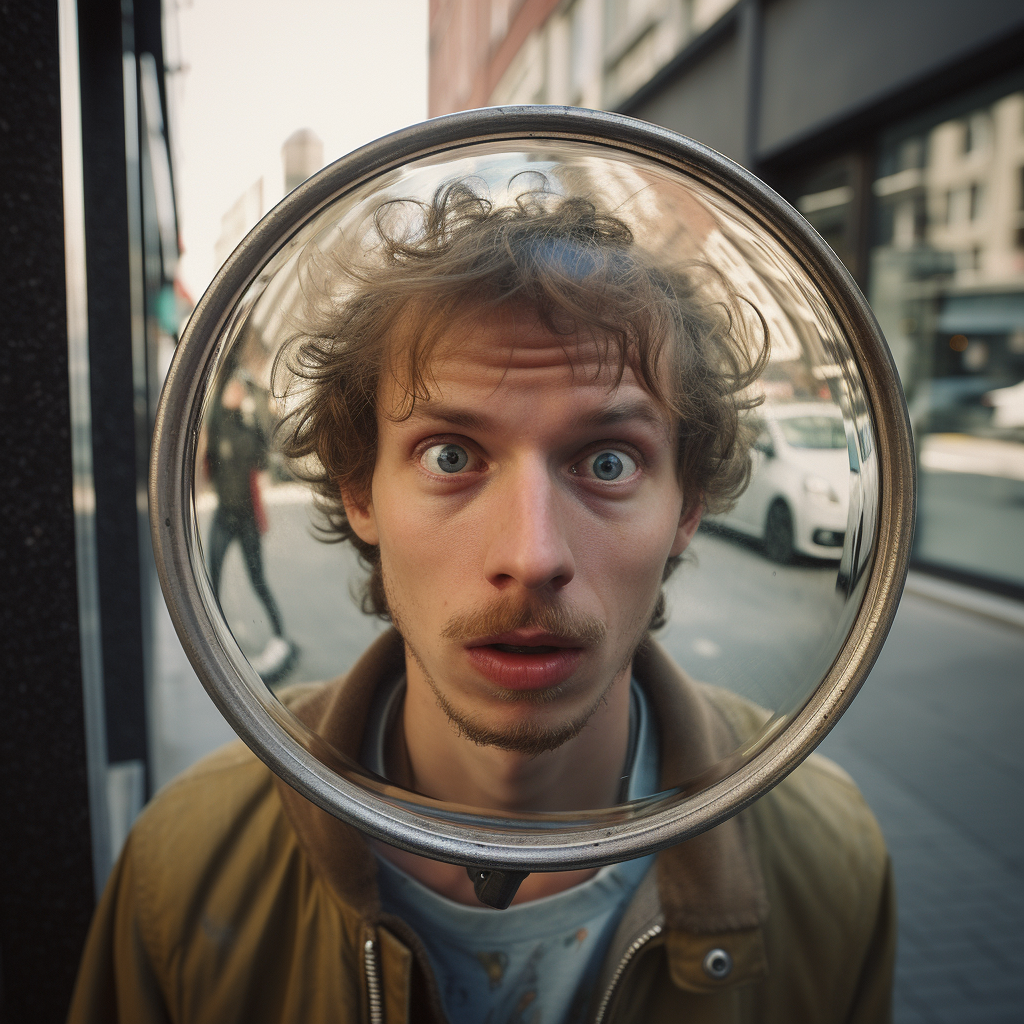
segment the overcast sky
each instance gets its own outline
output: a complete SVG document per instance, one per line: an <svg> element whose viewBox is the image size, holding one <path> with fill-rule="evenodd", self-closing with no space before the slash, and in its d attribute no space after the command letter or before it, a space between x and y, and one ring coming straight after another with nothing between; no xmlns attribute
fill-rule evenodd
<svg viewBox="0 0 1024 1024"><path fill-rule="evenodd" d="M280 151L283 141L299 128L311 128L322 139L327 163L380 136L426 118L427 0L168 0L167 64L183 64L183 71L169 76L177 197L185 254L178 274L196 301L215 273L213 250L222 216L254 181L264 175L271 203L278 198L282 179Z"/></svg>

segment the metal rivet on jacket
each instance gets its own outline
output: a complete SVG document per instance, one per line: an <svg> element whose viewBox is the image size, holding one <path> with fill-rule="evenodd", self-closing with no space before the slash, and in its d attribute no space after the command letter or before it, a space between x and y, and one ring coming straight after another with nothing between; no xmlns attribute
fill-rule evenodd
<svg viewBox="0 0 1024 1024"><path fill-rule="evenodd" d="M731 972L733 965L732 957L726 950L717 947L708 951L703 960L702 965L707 975L716 980L721 980L727 977Z"/></svg>

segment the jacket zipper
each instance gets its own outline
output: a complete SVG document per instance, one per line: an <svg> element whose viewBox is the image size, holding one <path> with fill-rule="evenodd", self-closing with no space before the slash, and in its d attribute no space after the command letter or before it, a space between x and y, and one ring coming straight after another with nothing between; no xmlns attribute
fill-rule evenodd
<svg viewBox="0 0 1024 1024"><path fill-rule="evenodd" d="M367 938L364 943L364 959L367 982L370 1024L383 1024L383 1018L380 983L375 945L373 938Z"/></svg>
<svg viewBox="0 0 1024 1024"><path fill-rule="evenodd" d="M641 935L628 947L618 965L607 989L599 1005L593 1024L602 1024L614 993L628 965L644 945L661 933L663 929L662 924L656 924Z"/></svg>

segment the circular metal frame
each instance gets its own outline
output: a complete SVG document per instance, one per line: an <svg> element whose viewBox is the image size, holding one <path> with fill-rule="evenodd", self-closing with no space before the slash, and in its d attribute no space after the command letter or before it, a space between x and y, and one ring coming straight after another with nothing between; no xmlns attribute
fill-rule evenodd
<svg viewBox="0 0 1024 1024"><path fill-rule="evenodd" d="M150 482L151 525L158 572L173 622L188 656L215 703L246 743L284 780L320 807L386 843L442 861L507 871L549 871L598 866L653 853L710 828L744 808L780 781L816 747L852 700L874 662L893 619L908 569L915 507L914 455L906 407L893 361L868 304L835 254L793 208L748 171L707 147L662 128L615 114L571 108L524 106L474 110L438 118L385 137L328 166L293 192L255 227L225 263L195 309L180 342L161 396L154 435ZM317 738L293 720L267 691L265 698L245 683L223 645L226 626L217 622L202 594L191 552L195 527L191 500L201 408L217 363L217 343L240 300L270 258L319 210L369 179L414 160L484 142L517 140L581 142L644 156L670 170L681 171L737 204L795 257L824 296L850 344L864 380L878 435L880 490L877 547L860 606L842 650L807 703L745 765L708 788L639 817L587 827L553 824L546 828L454 811L438 815L413 800L396 802L329 769L312 752Z"/></svg>

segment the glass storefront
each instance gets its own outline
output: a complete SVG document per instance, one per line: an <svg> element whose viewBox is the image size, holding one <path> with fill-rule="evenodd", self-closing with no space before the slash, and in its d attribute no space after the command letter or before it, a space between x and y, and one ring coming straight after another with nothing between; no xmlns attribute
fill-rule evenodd
<svg viewBox="0 0 1024 1024"><path fill-rule="evenodd" d="M890 130L879 140L877 172L873 182L874 227L869 270L869 297L894 354L904 383L918 448L920 503L915 551L918 562L1024 587L1024 75Z"/></svg>
<svg viewBox="0 0 1024 1024"><path fill-rule="evenodd" d="M893 126L861 148L811 168L785 182L782 189L840 256L865 289L891 348L905 388L918 451L920 499L914 555L916 564L1018 593L1024 590L1024 75L1019 73Z"/></svg>

